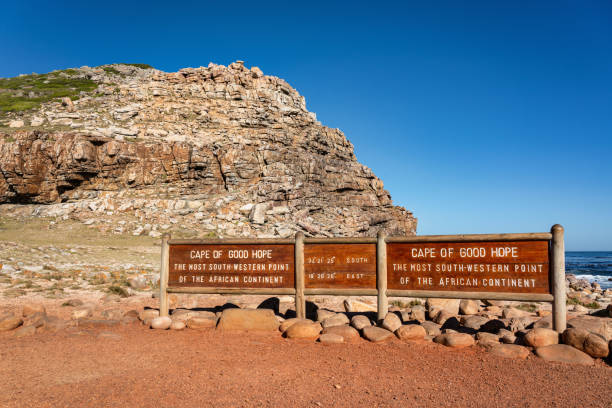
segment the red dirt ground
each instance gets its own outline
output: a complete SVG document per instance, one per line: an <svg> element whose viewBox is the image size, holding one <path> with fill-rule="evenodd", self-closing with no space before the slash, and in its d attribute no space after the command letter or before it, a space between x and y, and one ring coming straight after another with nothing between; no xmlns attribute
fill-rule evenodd
<svg viewBox="0 0 612 408"><path fill-rule="evenodd" d="M0 407L160 407L255 407L297 406L301 407L376 406L386 407L415 406L517 406L612 407L612 368L599 361L594 367L550 363L531 356L525 361L497 358L475 347L462 350L454 350L430 343L403 343L396 339L383 344L373 344L364 340L357 343L331 346L283 339L280 334L224 333L216 330L198 331L153 331L135 325L111 329L115 338L99 338L100 331L71 329L56 334L40 333L18 340L8 333L0 333Z"/></svg>

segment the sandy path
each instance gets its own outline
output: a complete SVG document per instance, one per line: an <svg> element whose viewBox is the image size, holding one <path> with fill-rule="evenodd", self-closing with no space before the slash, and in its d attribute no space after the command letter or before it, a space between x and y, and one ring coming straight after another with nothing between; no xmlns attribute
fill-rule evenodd
<svg viewBox="0 0 612 408"><path fill-rule="evenodd" d="M533 356L525 361L501 359L475 348L456 351L434 344L408 344L396 340L383 344L373 344L363 340L353 344L329 346L307 342L288 341L275 334L232 334L215 331L159 332L135 326L112 329L118 339L97 337L98 331L87 331L83 333L37 334L29 338L16 339L7 333L0 334L0 407L51 407L100 406L149 407L153 406L184 407L213 406L217 407L332 406L488 406L521 406L612 407L612 368L600 362L594 367L573 366L546 362Z"/></svg>

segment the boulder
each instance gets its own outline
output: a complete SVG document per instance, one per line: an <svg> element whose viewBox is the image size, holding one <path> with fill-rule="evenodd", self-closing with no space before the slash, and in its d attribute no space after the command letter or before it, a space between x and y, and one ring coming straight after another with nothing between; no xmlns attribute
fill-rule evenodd
<svg viewBox="0 0 612 408"><path fill-rule="evenodd" d="M382 342L390 339L393 335L393 333L385 329L379 327L373 326L369 326L364 328L362 332L364 337L368 340L372 342Z"/></svg>
<svg viewBox="0 0 612 408"><path fill-rule="evenodd" d="M289 318L291 319L287 319L280 323L279 328L280 332L284 333L289 327L298 322L308 322L312 323L312 321L308 319L298 318Z"/></svg>
<svg viewBox="0 0 612 408"><path fill-rule="evenodd" d="M514 344L516 341L516 335L512 332L508 330L502 329L500 329L497 334L498 334L499 339L502 343L509 344Z"/></svg>
<svg viewBox="0 0 612 408"><path fill-rule="evenodd" d="M490 320L486 317L477 315L473 315L462 318L462 324L464 327L478 331L481 327L482 326Z"/></svg>
<svg viewBox="0 0 612 408"><path fill-rule="evenodd" d="M344 338L341 336L336 334L330 333L323 333L319 338L319 342L325 344L337 344L344 343Z"/></svg>
<svg viewBox="0 0 612 408"><path fill-rule="evenodd" d="M43 304L26 304L23 306L22 313L23 317L27 317L33 315L37 313L44 314L42 315L46 314L46 310Z"/></svg>
<svg viewBox="0 0 612 408"><path fill-rule="evenodd" d="M195 316L187 320L185 323L188 328L196 330L212 328L215 328L216 324L216 315L214 318Z"/></svg>
<svg viewBox="0 0 612 408"><path fill-rule="evenodd" d="M440 310L444 310L451 314L451 315L455 316L459 314L459 310L461 299L439 299L429 298L426 303L429 311L433 309Z"/></svg>
<svg viewBox="0 0 612 408"><path fill-rule="evenodd" d="M361 301L350 299L345 299L343 303L346 313L360 313L373 312L377 312L377 306L366 303Z"/></svg>
<svg viewBox="0 0 612 408"><path fill-rule="evenodd" d="M525 344L531 347L538 348L558 344L559 340L559 334L555 331L550 329L542 328L536 328L531 330L530 330L525 334L524 339Z"/></svg>
<svg viewBox="0 0 612 408"><path fill-rule="evenodd" d="M311 339L313 340L318 338L322 328L320 323L311 322L305 321L300 321L302 322L297 322L289 327L284 333L285 337L292 339Z"/></svg>
<svg viewBox="0 0 612 408"><path fill-rule="evenodd" d="M223 330L236 330L269 331L277 331L279 326L279 322L272 309L242 309L232 308L230 309L225 309L222 313L217 328Z"/></svg>
<svg viewBox="0 0 612 408"><path fill-rule="evenodd" d="M93 316L93 310L92 306L84 304L73 309L71 316L73 320L77 320L87 318Z"/></svg>
<svg viewBox="0 0 612 408"><path fill-rule="evenodd" d="M395 335L401 340L410 341L423 340L427 334L427 333L424 327L420 325L413 324L411 325L403 325L395 331Z"/></svg>
<svg viewBox="0 0 612 408"><path fill-rule="evenodd" d="M171 317L173 321L178 320L185 322L194 317L203 318L214 320L216 320L216 314L210 311L203 311L183 309L176 309L172 312Z"/></svg>
<svg viewBox="0 0 612 408"><path fill-rule="evenodd" d="M354 328L348 325L342 326L336 326L324 328L322 334L332 334L340 336L344 339L345 342L353 342L359 340L360 338L359 332Z"/></svg>
<svg viewBox="0 0 612 408"><path fill-rule="evenodd" d="M492 354L500 357L509 358L522 359L526 359L530 353L529 349L525 347L519 345L511 344L495 344L488 348L488 351Z"/></svg>
<svg viewBox="0 0 612 408"><path fill-rule="evenodd" d="M403 325L399 317L394 313L389 312L385 317L382 322L381 327L392 332L394 332Z"/></svg>
<svg viewBox="0 0 612 408"><path fill-rule="evenodd" d="M478 332L476 335L476 339L478 340L478 344L482 346L488 346L494 344L500 344L498 336L492 333L484 332Z"/></svg>
<svg viewBox="0 0 612 408"><path fill-rule="evenodd" d="M468 299L464 299L460 301L460 303L459 310L461 314L466 315L473 315L479 312L479 302L472 300Z"/></svg>
<svg viewBox="0 0 612 408"><path fill-rule="evenodd" d="M16 329L18 327L23 324L23 319L20 317L12 315L8 314L10 315L5 315L0 317L0 331L7 331Z"/></svg>
<svg viewBox="0 0 612 408"><path fill-rule="evenodd" d="M579 350L584 351L584 343L589 333L587 330L579 328L568 328L561 334L561 339L564 344L569 345Z"/></svg>
<svg viewBox="0 0 612 408"><path fill-rule="evenodd" d="M411 317L410 315L411 320L415 320L421 323L422 323L426 320L425 311L425 307L420 305L416 305L411 308Z"/></svg>
<svg viewBox="0 0 612 408"><path fill-rule="evenodd" d="M32 335L36 333L36 327L32 326L33 325L30 325L26 326L22 326L16 329L13 333L15 337L19 338L28 336Z"/></svg>
<svg viewBox="0 0 612 408"><path fill-rule="evenodd" d="M337 313L326 309L321 309L321 308L316 310L316 321L318 322L322 322L328 318L333 316Z"/></svg>
<svg viewBox="0 0 612 408"><path fill-rule="evenodd" d="M343 313L337 313L332 316L328 317L324 320L321 323L321 324L323 328L336 326L342 326L350 323L350 322L347 316Z"/></svg>
<svg viewBox="0 0 612 408"><path fill-rule="evenodd" d="M172 323L172 320L167 316L161 316L154 318L151 322L151 328L154 329L165 330L169 329Z"/></svg>
<svg viewBox="0 0 612 408"><path fill-rule="evenodd" d="M179 320L173 320L170 326L170 330L181 330L185 329L186 325L187 324L183 321Z"/></svg>
<svg viewBox="0 0 612 408"><path fill-rule="evenodd" d="M514 333L519 331L523 331L524 330L531 325L532 321L529 317L514 317L509 319L508 324L508 330Z"/></svg>
<svg viewBox="0 0 612 408"><path fill-rule="evenodd" d="M593 363L593 359L585 353L573 347L563 344L555 344L547 346L540 347L535 350L535 354L539 357L549 361L577 364L592 365Z"/></svg>
<svg viewBox="0 0 612 408"><path fill-rule="evenodd" d="M609 354L609 349L608 342L601 336L597 334L593 333L589 333L585 340L584 345L584 352L591 356L595 358L606 358Z"/></svg>
<svg viewBox="0 0 612 408"><path fill-rule="evenodd" d="M455 348L459 348L468 347L474 345L475 343L474 339L471 335L463 333L446 333L437 336L432 340L435 342L441 344L448 347Z"/></svg>
<svg viewBox="0 0 612 408"><path fill-rule="evenodd" d="M534 323L532 327L535 328L543 328L552 329L552 315L548 315L540 319L535 322Z"/></svg>
<svg viewBox="0 0 612 408"><path fill-rule="evenodd" d="M363 315L356 315L352 317L351 322L351 326L358 330L362 330L364 328L372 325L370 320L367 316Z"/></svg>
<svg viewBox="0 0 612 408"><path fill-rule="evenodd" d="M608 316L612 318L612 304L609 304L606 309L607 311Z"/></svg>
<svg viewBox="0 0 612 408"><path fill-rule="evenodd" d="M151 319L159 316L159 311L155 309L144 309L144 310L140 312L138 316L141 321L149 320Z"/></svg>
<svg viewBox="0 0 612 408"><path fill-rule="evenodd" d="M502 318L507 319L524 317L527 313L521 310L511 307L507 308L502 310Z"/></svg>
<svg viewBox="0 0 612 408"><path fill-rule="evenodd" d="M435 323L430 321L426 321L421 324L421 326L426 330L427 336L434 337L440 334L441 332L441 325Z"/></svg>
<svg viewBox="0 0 612 408"><path fill-rule="evenodd" d="M448 320L455 317L455 314L453 314L445 310L440 310L440 312L436 314L434 318L432 319L434 322L443 326L447 321Z"/></svg>
<svg viewBox="0 0 612 408"><path fill-rule="evenodd" d="M612 340L612 318L605 317L589 316L580 316L570 319L567 323L568 327L577 328L581 328L593 333L598 334L605 338L608 341Z"/></svg>

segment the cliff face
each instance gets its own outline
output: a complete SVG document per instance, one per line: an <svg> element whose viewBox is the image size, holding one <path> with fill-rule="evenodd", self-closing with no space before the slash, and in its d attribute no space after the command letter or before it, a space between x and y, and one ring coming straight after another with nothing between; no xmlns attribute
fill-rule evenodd
<svg viewBox="0 0 612 408"><path fill-rule="evenodd" d="M280 78L266 76L256 67L248 69L239 61L226 67L212 64L205 68L185 69L172 73L123 65L76 69L59 76L94 82L98 86L93 92L82 92L77 100L50 101L33 110L7 114L0 132L0 199L5 211L15 211L20 205L27 204L34 214L70 217L82 220L93 215L126 218L119 232L159 233L164 225L180 224L195 231L205 231L224 236L290 236L300 229L311 235L336 236L374 235L380 227L395 235L414 235L417 220L403 208L394 206L380 179L356 160L352 145L339 130L324 127L306 110L304 98ZM143 222L147 222L148 231L140 231Z"/></svg>

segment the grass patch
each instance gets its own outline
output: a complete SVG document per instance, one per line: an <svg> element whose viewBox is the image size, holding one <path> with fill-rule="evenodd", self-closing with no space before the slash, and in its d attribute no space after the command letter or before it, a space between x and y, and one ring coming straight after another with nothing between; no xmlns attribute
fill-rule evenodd
<svg viewBox="0 0 612 408"><path fill-rule="evenodd" d="M121 65L124 65L137 67L143 69L153 69L155 68L148 64L132 63L121 63Z"/></svg>
<svg viewBox="0 0 612 408"><path fill-rule="evenodd" d="M64 97L68 97L74 100L79 98L80 92L90 92L96 89L98 84L90 79L77 77L78 71L71 69L61 71L57 71L45 74L38 74L24 75L16 77L0 79L0 114L6 114L6 112L19 112L37 108L43 103L58 99Z"/></svg>
<svg viewBox="0 0 612 408"><path fill-rule="evenodd" d="M517 306L516 307L517 309L532 313L534 313L535 312L537 308L535 304L530 304L524 303Z"/></svg>
<svg viewBox="0 0 612 408"><path fill-rule="evenodd" d="M102 67L103 70L108 73L111 74L123 76L124 74L121 73L113 67L108 67Z"/></svg>
<svg viewBox="0 0 612 408"><path fill-rule="evenodd" d="M111 285L107 290L109 293L117 295L121 297L128 297L129 295L126 289L116 285Z"/></svg>

